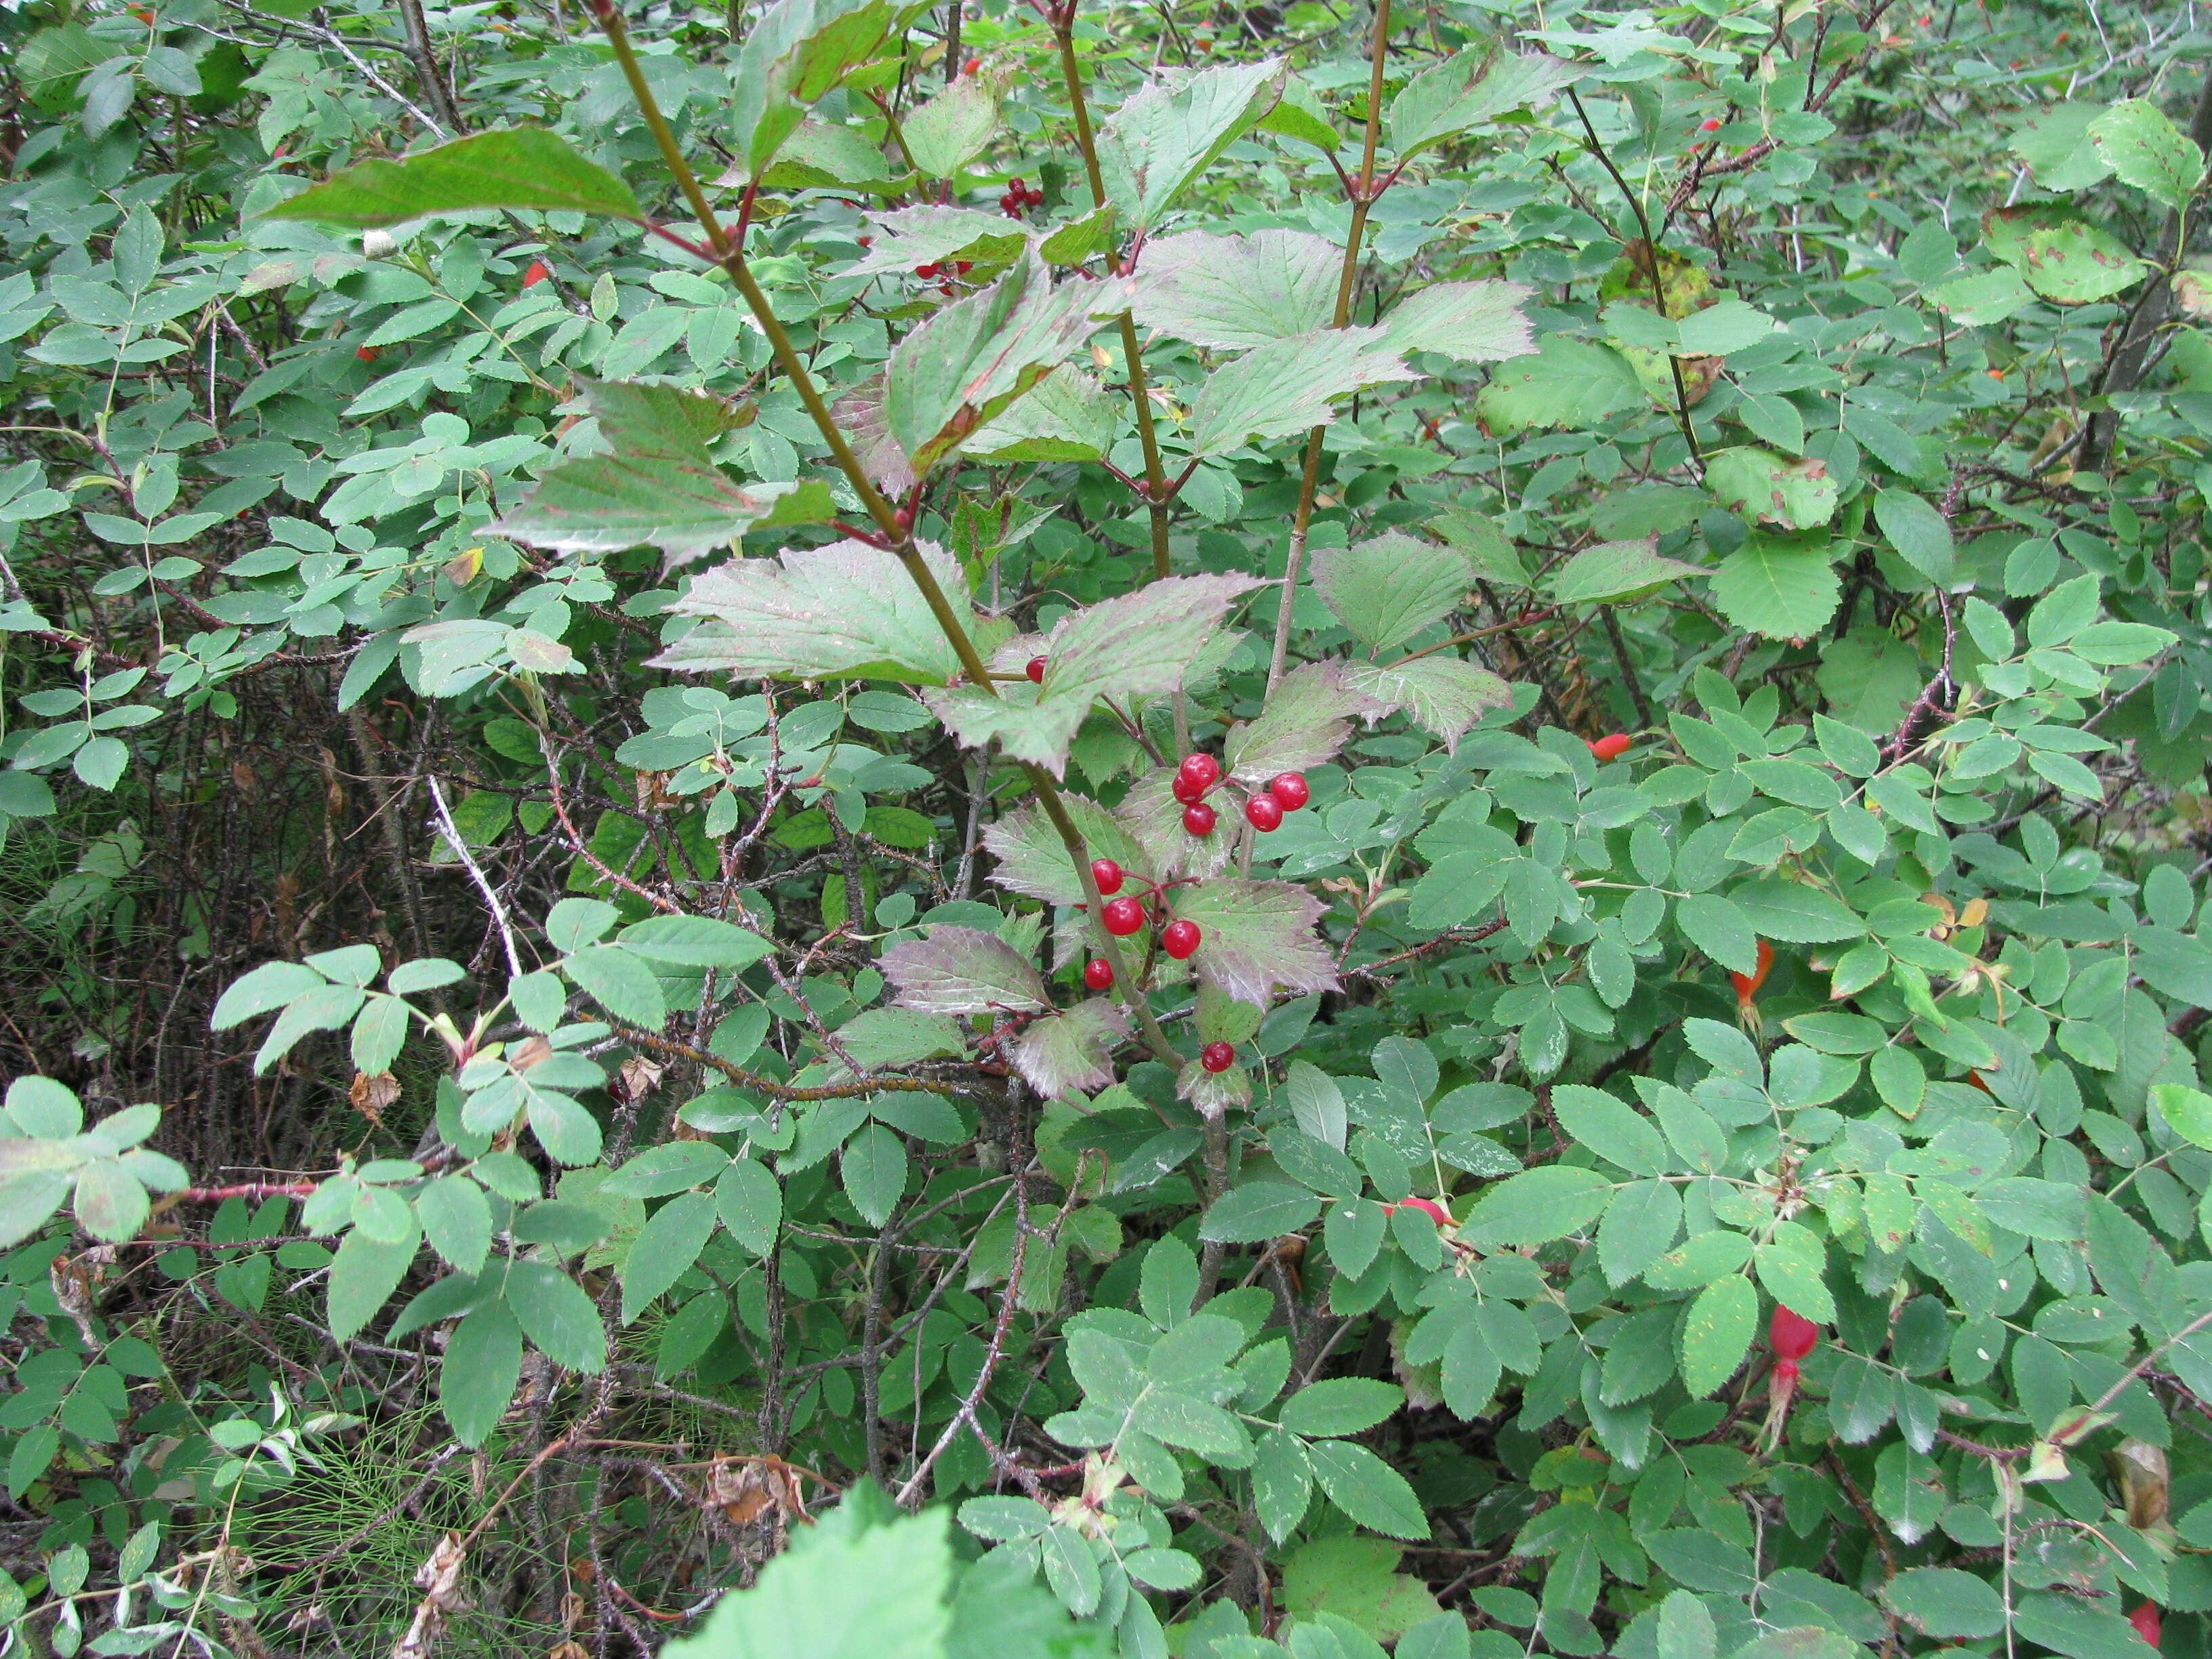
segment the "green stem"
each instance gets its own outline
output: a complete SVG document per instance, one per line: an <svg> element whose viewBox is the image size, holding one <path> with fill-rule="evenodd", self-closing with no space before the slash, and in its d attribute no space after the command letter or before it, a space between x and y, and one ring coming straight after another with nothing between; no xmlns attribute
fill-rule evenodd
<svg viewBox="0 0 2212 1659"><path fill-rule="evenodd" d="M841 430L811 373L746 264L742 247L730 240L718 222L642 75L619 14L602 0L596 12L665 163L698 218L709 246L736 285L842 472L921 594L969 680L987 696L997 695L988 668L915 540L912 526L874 484ZM1032 762L1019 764L1072 860L1086 898L1091 930L1103 957L1115 969L1115 993L1133 1013L1149 1051L1164 1065L1181 1062L1143 996L1133 988L1115 939L1103 928L1103 901L1090 868L1090 851L1049 775Z"/></svg>

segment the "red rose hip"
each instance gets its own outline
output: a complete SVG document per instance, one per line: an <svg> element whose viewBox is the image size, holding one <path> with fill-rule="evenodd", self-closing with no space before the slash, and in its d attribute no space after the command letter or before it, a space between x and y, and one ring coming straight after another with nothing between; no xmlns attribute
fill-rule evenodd
<svg viewBox="0 0 2212 1659"><path fill-rule="evenodd" d="M1091 866L1093 879L1102 896L1111 896L1119 890L1124 882L1124 872L1116 862L1110 859L1103 858L1093 860Z"/></svg>
<svg viewBox="0 0 2212 1659"><path fill-rule="evenodd" d="M1287 772L1275 777L1268 786L1268 792L1286 812L1301 810L1310 800L1310 787L1303 773Z"/></svg>
<svg viewBox="0 0 2212 1659"><path fill-rule="evenodd" d="M526 270L521 286L526 289L548 278L550 273L542 261L533 260Z"/></svg>
<svg viewBox="0 0 2212 1659"><path fill-rule="evenodd" d="M1284 810L1280 802L1271 793L1259 793L1248 798L1243 809L1245 817L1255 829L1263 833L1272 831L1279 826L1283 819Z"/></svg>
<svg viewBox="0 0 2212 1659"><path fill-rule="evenodd" d="M1162 945L1167 955L1176 960L1186 960L1195 952L1201 942L1201 930L1196 923L1182 919L1178 919L1169 923L1162 931Z"/></svg>
<svg viewBox="0 0 2212 1659"><path fill-rule="evenodd" d="M1235 1051L1233 1046L1226 1042L1217 1041L1205 1045L1200 1054L1200 1065L1208 1073L1217 1073L1226 1071L1235 1063Z"/></svg>
<svg viewBox="0 0 2212 1659"><path fill-rule="evenodd" d="M1109 900L1103 908L1102 921L1108 933L1117 937L1124 937L1135 933L1143 927L1145 919L1144 906L1134 897L1124 896Z"/></svg>
<svg viewBox="0 0 2212 1659"><path fill-rule="evenodd" d="M1217 824L1217 814L1212 807L1200 802L1187 805L1182 818L1186 831L1194 836L1203 837L1212 834Z"/></svg>
<svg viewBox="0 0 2212 1659"><path fill-rule="evenodd" d="M1085 963L1082 975L1083 981L1086 988L1093 991L1104 991L1112 986L1115 975L1111 963L1103 957L1091 959Z"/></svg>
<svg viewBox="0 0 2212 1659"><path fill-rule="evenodd" d="M1770 1347L1779 1361L1792 1364L1809 1356L1817 1345L1820 1327L1778 1303L1770 1321L1769 1337Z"/></svg>
<svg viewBox="0 0 2212 1659"><path fill-rule="evenodd" d="M2142 1640L2154 1649L2160 1645L2161 1632L2160 1610L2155 1604L2144 1601L2128 1614L2128 1620Z"/></svg>
<svg viewBox="0 0 2212 1659"><path fill-rule="evenodd" d="M1395 1204L1384 1206L1386 1211L1413 1209L1425 1214L1440 1229L1455 1225L1447 1207L1438 1201L1419 1197L1410 1197Z"/></svg>
<svg viewBox="0 0 2212 1659"><path fill-rule="evenodd" d="M1627 733L1615 732L1589 742L1588 745L1594 757L1601 763L1612 761L1625 754L1632 745L1632 740Z"/></svg>

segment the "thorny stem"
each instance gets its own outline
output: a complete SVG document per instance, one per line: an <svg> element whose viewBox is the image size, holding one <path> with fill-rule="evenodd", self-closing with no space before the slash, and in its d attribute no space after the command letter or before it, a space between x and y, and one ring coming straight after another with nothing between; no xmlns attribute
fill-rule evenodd
<svg viewBox="0 0 2212 1659"><path fill-rule="evenodd" d="M895 507L873 483L836 422L812 375L746 264L743 248L728 239L659 107L611 0L594 0L594 9L668 170L698 218L714 257L729 273L843 474L925 600L969 681L986 696L997 696L988 669L915 543L911 519L902 523ZM1114 991L1134 1015L1148 1050L1164 1064L1179 1065L1179 1059L1140 993L1133 988L1116 941L1103 927L1103 899L1091 872L1089 848L1073 823L1049 774L1034 762L1018 763L1072 860L1085 894L1095 942L1115 971Z"/></svg>
<svg viewBox="0 0 2212 1659"><path fill-rule="evenodd" d="M1571 87L1566 93L1583 130L1587 149L1605 169L1622 194L1637 222L1648 261L1649 279L1656 313L1662 320L1669 316L1660 264L1660 252L1639 194L1628 183L1598 137L1578 94ZM1702 478L1705 465L1689 410L1689 400L1679 357L1670 351L1667 356L1674 388L1677 418L1686 443L1692 472Z"/></svg>

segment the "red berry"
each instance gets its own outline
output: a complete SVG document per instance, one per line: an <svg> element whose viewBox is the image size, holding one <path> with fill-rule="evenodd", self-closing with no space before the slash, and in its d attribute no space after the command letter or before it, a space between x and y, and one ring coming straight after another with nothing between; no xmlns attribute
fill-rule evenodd
<svg viewBox="0 0 2212 1659"><path fill-rule="evenodd" d="M1040 188L1032 187L1025 192L1026 204L1032 206L1042 204L1045 198L1043 191Z"/></svg>
<svg viewBox="0 0 2212 1659"><path fill-rule="evenodd" d="M1177 919L1169 923L1162 931L1162 946L1170 957L1176 960L1186 960L1199 948L1203 936L1198 924L1183 919Z"/></svg>
<svg viewBox="0 0 2212 1659"><path fill-rule="evenodd" d="M1272 831L1279 826L1283 818L1283 806L1273 793L1254 794L1246 800L1243 810L1246 817L1255 829L1263 833Z"/></svg>
<svg viewBox="0 0 2212 1659"><path fill-rule="evenodd" d="M1108 901L1103 908L1102 919L1108 933L1123 938L1134 933L1143 927L1145 920L1144 906L1133 896L1122 896Z"/></svg>
<svg viewBox="0 0 2212 1659"><path fill-rule="evenodd" d="M1017 176L1008 181L1008 190L1010 193L1018 195L1023 192L1026 187L1023 179Z"/></svg>
<svg viewBox="0 0 2212 1659"><path fill-rule="evenodd" d="M1114 972L1111 963L1103 958L1093 958L1086 963L1083 970L1083 981L1087 988L1095 991L1103 991L1110 988L1114 981Z"/></svg>
<svg viewBox="0 0 2212 1659"><path fill-rule="evenodd" d="M973 262L963 260L956 262L953 268L957 274L965 276L973 268Z"/></svg>
<svg viewBox="0 0 2212 1659"><path fill-rule="evenodd" d="M1233 1045L1225 1042L1217 1041L1207 1044L1202 1048L1200 1058L1203 1069L1209 1073L1218 1073L1228 1070L1235 1063L1235 1050Z"/></svg>
<svg viewBox="0 0 2212 1659"><path fill-rule="evenodd" d="M1440 1230L1455 1225L1447 1206L1438 1201L1419 1197L1410 1197L1396 1203L1384 1206L1386 1212L1405 1208L1415 1209L1428 1216Z"/></svg>
<svg viewBox="0 0 2212 1659"><path fill-rule="evenodd" d="M1046 672L1047 659L1042 656L1030 659L1025 668L1026 676L1031 682L1041 684Z"/></svg>
<svg viewBox="0 0 2212 1659"><path fill-rule="evenodd" d="M1770 1348L1781 1362L1792 1364L1809 1356L1818 1344L1820 1326L1778 1303L1770 1321L1769 1338Z"/></svg>
<svg viewBox="0 0 2212 1659"><path fill-rule="evenodd" d="M919 277L927 279L937 276L939 267L934 263L917 265L915 269L915 274Z"/></svg>
<svg viewBox="0 0 2212 1659"><path fill-rule="evenodd" d="M1601 763L1612 761L1625 754L1632 745L1632 740L1629 734L1616 732L1589 742L1588 745L1594 757Z"/></svg>
<svg viewBox="0 0 2212 1659"><path fill-rule="evenodd" d="M1178 776L1193 785L1201 793L1212 787L1221 775L1219 763L1213 756L1202 752L1194 752L1183 758L1178 769Z"/></svg>
<svg viewBox="0 0 2212 1659"><path fill-rule="evenodd" d="M2146 1601L2140 1604L2128 1614L2129 1622L2143 1641L2154 1648L2159 1647L2161 1636L2160 1610L2155 1604Z"/></svg>
<svg viewBox="0 0 2212 1659"><path fill-rule="evenodd" d="M973 76L979 71L982 62L980 57L971 57L965 61L962 67L963 75Z"/></svg>
<svg viewBox="0 0 2212 1659"><path fill-rule="evenodd" d="M1287 772L1275 777L1268 786L1269 793L1285 811L1295 811L1304 807L1310 799L1310 787L1303 773Z"/></svg>
<svg viewBox="0 0 2212 1659"><path fill-rule="evenodd" d="M1110 896L1118 891L1123 883L1125 872L1114 860L1102 858L1093 861L1090 868L1095 883L1101 895Z"/></svg>
<svg viewBox="0 0 2212 1659"><path fill-rule="evenodd" d="M1698 131L1705 132L1711 132L1718 131L1723 124L1718 118L1709 118L1701 123Z"/></svg>
<svg viewBox="0 0 2212 1659"><path fill-rule="evenodd" d="M1773 952L1770 944L1763 939L1758 941L1755 970L1750 975L1731 971L1729 977L1735 988L1740 1006L1748 1006L1760 988L1772 964Z"/></svg>
<svg viewBox="0 0 2212 1659"><path fill-rule="evenodd" d="M1200 800L1205 792L1203 786L1194 783L1179 773L1171 782L1171 793L1176 800L1186 805L1194 804Z"/></svg>
<svg viewBox="0 0 2212 1659"><path fill-rule="evenodd" d="M1183 812L1182 823L1191 836L1201 837L1211 835L1217 825L1217 815L1213 808L1200 802L1188 805Z"/></svg>
<svg viewBox="0 0 2212 1659"><path fill-rule="evenodd" d="M542 261L533 260L526 270L521 286L526 289L548 278L550 273Z"/></svg>
<svg viewBox="0 0 2212 1659"><path fill-rule="evenodd" d="M379 350L376 347L364 345L356 349L356 357L364 362L375 362L379 355Z"/></svg>

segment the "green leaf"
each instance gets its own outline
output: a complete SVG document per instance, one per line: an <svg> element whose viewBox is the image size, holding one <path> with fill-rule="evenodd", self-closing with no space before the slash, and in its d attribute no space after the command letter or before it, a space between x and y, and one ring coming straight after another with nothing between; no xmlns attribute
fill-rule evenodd
<svg viewBox="0 0 2212 1659"><path fill-rule="evenodd" d="M2061 305L2082 305L2109 298L2130 288L2152 269L2109 234L2081 220L2043 210L2008 210L1992 218L1988 226L1990 252L2014 266L2036 295Z"/></svg>
<svg viewBox="0 0 2212 1659"><path fill-rule="evenodd" d="M1340 1534L1308 1541L1282 1560L1282 1605L1303 1626L1310 1624L1314 1614L1332 1615L1349 1621L1378 1642L1397 1642L1396 1659L1468 1659L1466 1621L1457 1613L1448 1615L1449 1626L1439 1626L1437 1601L1418 1577L1397 1571L1405 1551L1399 1546L1374 1537ZM1439 1630L1442 1640L1425 1646L1419 1632L1425 1626ZM1348 1655L1359 1650L1340 1643L1330 1653Z"/></svg>
<svg viewBox="0 0 2212 1659"><path fill-rule="evenodd" d="M483 1303L459 1321L449 1337L439 1378L440 1405L457 1438L465 1445L476 1448L484 1443L512 1400L520 1378L523 1339L514 1317L502 1301Z"/></svg>
<svg viewBox="0 0 2212 1659"><path fill-rule="evenodd" d="M1968 1572L1945 1567L1917 1567L1901 1573L1882 1586L1882 1598L1901 1620L1924 1636L1978 1638L1996 1634L2004 1626L2004 1602L1994 1586Z"/></svg>
<svg viewBox="0 0 2212 1659"><path fill-rule="evenodd" d="M1948 523L1933 504L1915 493L1896 489L1884 489L1876 495L1874 510L1876 521L1893 548L1906 562L1932 582L1945 584L1952 580L1955 566L1954 540Z"/></svg>
<svg viewBox="0 0 2212 1659"><path fill-rule="evenodd" d="M508 1265L503 1296L526 1337L549 1358L568 1369L593 1375L605 1368L606 1358L605 1337L598 1311L583 1289L559 1268L544 1262L518 1259Z"/></svg>
<svg viewBox="0 0 2212 1659"><path fill-rule="evenodd" d="M670 611L706 619L652 660L650 666L690 672L800 678L845 676L941 685L959 672L959 660L915 584L893 553L854 540L842 540L820 548L787 550L779 559L737 559L699 575ZM967 583L957 561L934 544L924 543L918 553L967 627L976 628Z"/></svg>
<svg viewBox="0 0 2212 1659"><path fill-rule="evenodd" d="M2141 99L2130 99L2113 106L2087 125L2087 136L2096 152L2115 178L2142 190L2166 206L2178 211L2186 207L2204 175L2204 157L2193 141L2180 132L2154 103Z"/></svg>
<svg viewBox="0 0 2212 1659"><path fill-rule="evenodd" d="M803 120L805 108L830 93L853 67L872 57L891 28L896 15L887 0L780 0L748 27L732 76L731 105L724 116L727 131L744 135L740 162L754 179L759 178Z"/></svg>
<svg viewBox="0 0 2212 1659"><path fill-rule="evenodd" d="M1285 75L1279 59L1200 70L1173 85L1160 78L1149 81L1110 116L1097 135L1097 150L1109 200L1130 228L1142 233L1155 225L1179 194L1279 99Z"/></svg>
<svg viewBox="0 0 2212 1659"><path fill-rule="evenodd" d="M1535 353L1500 362L1475 400L1474 410L1482 428L1494 437L1511 437L1533 428L1594 425L1624 410L1649 407L1650 400L1632 368L1620 353L1607 347L1551 334L1539 341Z"/></svg>
<svg viewBox="0 0 2212 1659"><path fill-rule="evenodd" d="M1146 329L1163 331L1197 345L1218 349L1240 349L1328 329L1332 319L1343 256L1341 248L1311 233L1276 229L1255 232L1249 236L1191 232L1162 239L1144 247L1141 268L1145 280L1133 307L1136 321Z"/></svg>
<svg viewBox="0 0 2212 1659"><path fill-rule="evenodd" d="M671 914L651 916L623 930L617 939L622 948L653 961L686 967L736 969L747 968L770 952L770 944L756 933L713 917Z"/></svg>
<svg viewBox="0 0 2212 1659"><path fill-rule="evenodd" d="M1328 329L1273 340L1244 354L1208 374L1191 409L1192 453L1200 455L1225 454L1250 443L1285 437L1333 421L1331 404L1370 386L1415 378L1382 328Z"/></svg>
<svg viewBox="0 0 2212 1659"><path fill-rule="evenodd" d="M2028 165L2039 186L2061 193L2083 190L2108 176L2110 163L2090 137L2090 129L2107 106L2100 104L2069 101L2045 106L2014 134L2009 148Z"/></svg>
<svg viewBox="0 0 2212 1659"><path fill-rule="evenodd" d="M929 705L964 744L979 749L994 739L1009 756L1064 773L1070 744L1100 698L1123 699L1171 694L1179 689L1190 660L1220 624L1233 602L1261 584L1242 574L1163 578L1130 592L1073 611L1060 620L1037 652L1046 661L1041 683L1008 682L993 690L968 685L925 695Z"/></svg>
<svg viewBox="0 0 2212 1659"><path fill-rule="evenodd" d="M845 1191L864 1221L872 1227L882 1228L903 1195L909 1176L909 1163L904 1143L895 1132L878 1123L863 1128L845 1145L841 1156L841 1171Z"/></svg>
<svg viewBox="0 0 2212 1659"><path fill-rule="evenodd" d="M2177 1135L2196 1146L2212 1149L2212 1097L2190 1086L2162 1083L2152 1087L2148 1095L2162 1117Z"/></svg>
<svg viewBox="0 0 2212 1659"><path fill-rule="evenodd" d="M1048 1012L1053 1006L1042 977L1027 957L997 936L975 928L955 925L938 925L919 938L902 940L884 952L878 965L896 988L899 1006L927 1013Z"/></svg>
<svg viewBox="0 0 2212 1659"><path fill-rule="evenodd" d="M369 160L269 210L264 216L368 228L393 225L434 213L500 210L581 212L635 220L641 216L637 202L623 181L580 155L565 141L540 129L526 127L478 133L398 161Z"/></svg>
<svg viewBox="0 0 2212 1659"><path fill-rule="evenodd" d="M666 1018L666 1007L659 980L640 957L617 945L592 945L563 959L562 967L572 981L615 1018L656 1031Z"/></svg>
<svg viewBox="0 0 2212 1659"><path fill-rule="evenodd" d="M1709 1395L1736 1371L1748 1350L1757 1322L1758 1295L1749 1279L1731 1275L1717 1280L1700 1291L1686 1311L1680 1328L1683 1384L1694 1399Z"/></svg>
<svg viewBox="0 0 2212 1659"><path fill-rule="evenodd" d="M1427 351L1462 362L1495 362L1524 356L1536 348L1532 328L1520 308L1531 291L1522 284L1492 281L1437 283L1399 301L1382 320L1386 344L1401 352Z"/></svg>
<svg viewBox="0 0 2212 1659"><path fill-rule="evenodd" d="M1656 554L1656 538L1608 543L1588 548L1575 555L1549 579L1552 599L1559 604L1596 603L1632 600L1646 596L1671 581L1707 574L1700 568Z"/></svg>
<svg viewBox="0 0 2212 1659"><path fill-rule="evenodd" d="M1297 665L1278 682L1258 716L1233 727L1224 748L1223 761L1229 775L1255 787L1283 772L1313 769L1334 759L1351 737L1352 715L1380 714L1379 704L1352 687L1358 665L1326 659Z"/></svg>
<svg viewBox="0 0 2212 1659"><path fill-rule="evenodd" d="M1737 447L1707 453L1705 486L1723 506L1761 521L1791 530L1807 530L1826 525L1835 512L1839 491L1824 461L1811 456L1792 459L1759 447Z"/></svg>
<svg viewBox="0 0 2212 1659"><path fill-rule="evenodd" d="M757 1159L743 1158L732 1160L717 1183L715 1196L717 1212L723 1224L739 1246L756 1256L766 1256L774 1245L781 1226L782 1208L781 1190L772 1172Z"/></svg>
<svg viewBox="0 0 2212 1659"><path fill-rule="evenodd" d="M1487 1189L1458 1229L1462 1237L1487 1250L1504 1245L1536 1244L1566 1237L1597 1218L1611 1197L1611 1184L1595 1170L1567 1165L1547 1165L1510 1176Z"/></svg>
<svg viewBox="0 0 2212 1659"><path fill-rule="evenodd" d="M1835 1304L1821 1277L1822 1264L1818 1255L1778 1241L1759 1245L1753 1255L1759 1282L1784 1306L1816 1323L1827 1324L1836 1318Z"/></svg>
<svg viewBox="0 0 2212 1659"><path fill-rule="evenodd" d="M1826 539L1795 542L1753 534L1711 574L1711 594L1721 611L1734 626L1775 638L1803 640L1817 635L1832 617L1841 599L1841 582L1831 563Z"/></svg>
<svg viewBox="0 0 2212 1659"><path fill-rule="evenodd" d="M1345 666L1345 682L1353 691L1388 708L1401 710L1419 726L1443 741L1448 752L1455 752L1456 742L1487 712L1513 706L1512 686L1489 670L1443 652L1386 665L1352 662Z"/></svg>
<svg viewBox="0 0 2212 1659"><path fill-rule="evenodd" d="M436 1253L458 1272L473 1276L480 1272L491 1244L493 1224L489 1205L481 1187L465 1176L442 1176L426 1183L415 1197L415 1210L426 1237Z"/></svg>
<svg viewBox="0 0 2212 1659"><path fill-rule="evenodd" d="M654 545L678 563L736 543L750 530L823 522L835 515L828 488L819 482L738 484L712 461L707 445L738 422L727 402L709 393L662 385L599 380L584 383L583 396L611 453L565 460L542 473L531 493L488 530L526 543L562 550L615 551L642 544Z"/></svg>
<svg viewBox="0 0 2212 1659"><path fill-rule="evenodd" d="M687 1192L670 1200L647 1220L632 1243L623 1267L622 1321L625 1324L634 1323L640 1314L696 1262L718 1224L714 1198L703 1192Z"/></svg>
<svg viewBox="0 0 2212 1659"><path fill-rule="evenodd" d="M327 1319L333 1339L343 1342L360 1332L375 1316L404 1279L416 1255L418 1241L410 1226L407 1237L398 1242L377 1241L356 1231L347 1234L331 1261L327 1283Z"/></svg>
<svg viewBox="0 0 2212 1659"><path fill-rule="evenodd" d="M72 1206L79 1224L96 1238L106 1243L121 1243L135 1237L148 1218L151 1205L144 1185L114 1158L95 1158L81 1164L76 1175Z"/></svg>
<svg viewBox="0 0 2212 1659"><path fill-rule="evenodd" d="M1072 364L1060 364L969 437L963 449L974 459L1004 461L1099 460L1111 450L1121 428L1122 410L1094 375Z"/></svg>
<svg viewBox="0 0 2212 1659"><path fill-rule="evenodd" d="M1516 54L1487 44L1468 46L1411 78L1390 102L1387 115L1391 146L1402 159L1431 144L1513 110L1547 105L1577 71L1566 62L1541 53Z"/></svg>
<svg viewBox="0 0 2212 1659"><path fill-rule="evenodd" d="M325 987L328 982L325 976L300 963L279 960L262 963L228 986L217 1002L210 1020L211 1030L226 1030L257 1016L283 1006L307 993Z"/></svg>
<svg viewBox="0 0 2212 1659"><path fill-rule="evenodd" d="M1306 1449L1316 1479L1327 1497L1357 1523L1388 1535L1416 1542L1425 1541L1432 1534L1418 1497L1404 1477L1364 1445L1340 1440L1324 1440L1309 1444Z"/></svg>
<svg viewBox="0 0 2212 1659"><path fill-rule="evenodd" d="M1659 1130L1626 1103L1603 1091L1583 1085L1555 1085L1552 1096L1553 1109L1561 1126L1573 1139L1606 1160L1635 1174L1653 1176L1668 1171L1672 1163Z"/></svg>
<svg viewBox="0 0 2212 1659"><path fill-rule="evenodd" d="M1757 970L1757 936L1743 911L1729 898L1717 894L1692 894L1676 902L1676 921L1681 931L1692 945L1728 970L1748 975Z"/></svg>
<svg viewBox="0 0 2212 1659"><path fill-rule="evenodd" d="M1388 1419L1405 1402L1401 1389L1370 1378L1333 1378L1308 1384L1283 1402L1279 1414L1281 1427L1287 1431L1308 1437L1340 1437L1360 1433Z"/></svg>
<svg viewBox="0 0 2212 1659"><path fill-rule="evenodd" d="M1090 998L1065 1011L1032 1021L1006 1045L1006 1055L1030 1085L1045 1098L1058 1099L1073 1091L1097 1092L1115 1081L1111 1050L1129 1035L1128 1015L1109 998Z"/></svg>
<svg viewBox="0 0 2212 1659"><path fill-rule="evenodd" d="M1231 1188L1212 1204L1205 1216L1200 1236L1210 1241L1236 1243L1260 1243L1300 1230L1312 1222L1321 1212L1322 1200L1304 1189L1278 1182L1259 1181Z"/></svg>
<svg viewBox="0 0 2212 1659"><path fill-rule="evenodd" d="M988 147L1000 125L1000 82L995 75L961 74L941 90L907 114L900 128L905 150L920 173L929 178L951 179Z"/></svg>

